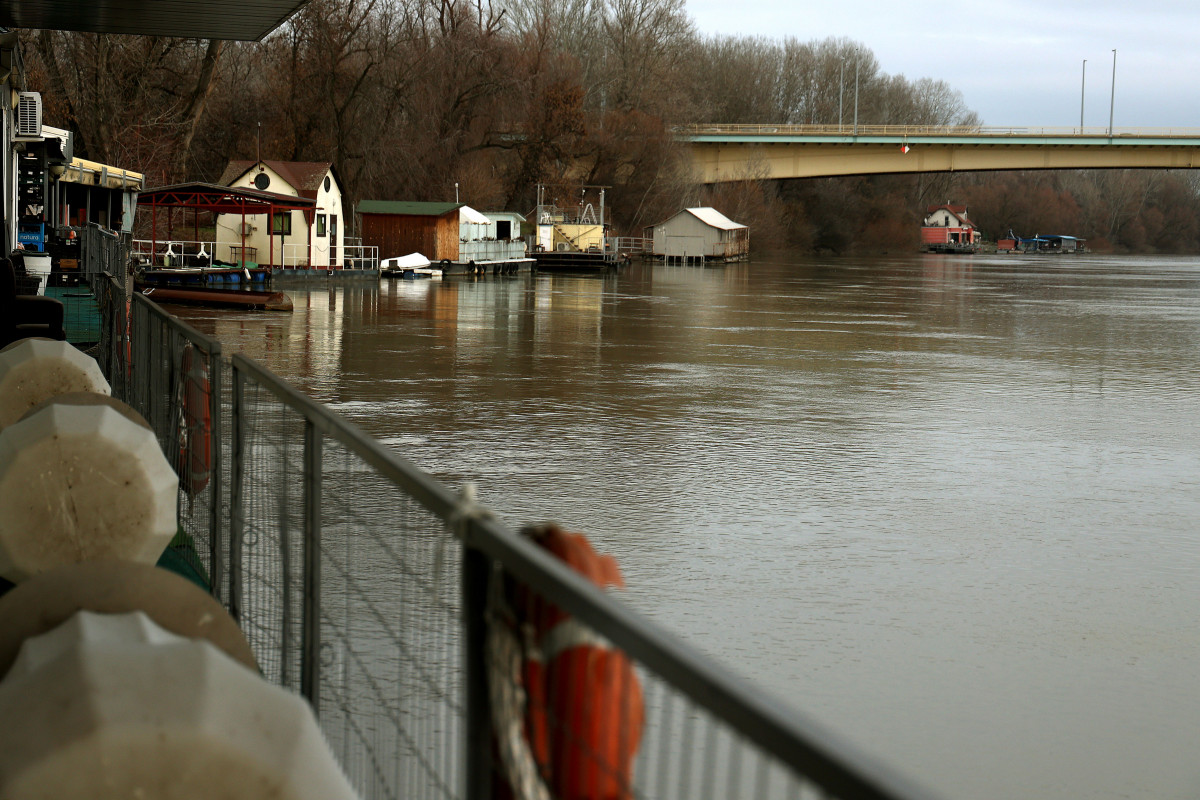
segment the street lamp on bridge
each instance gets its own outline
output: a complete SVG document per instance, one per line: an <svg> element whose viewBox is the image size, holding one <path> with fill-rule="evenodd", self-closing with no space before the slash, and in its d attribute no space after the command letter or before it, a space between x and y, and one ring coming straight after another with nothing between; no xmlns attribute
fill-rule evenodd
<svg viewBox="0 0 1200 800"><path fill-rule="evenodd" d="M1086 67L1087 59L1084 59L1082 63L1081 94L1081 106L1080 129L1080 134L1082 135L1084 131L1084 103L1086 79Z"/></svg>
<svg viewBox="0 0 1200 800"><path fill-rule="evenodd" d="M1108 135L1111 138L1113 134L1113 112L1115 101L1115 75L1117 50L1113 48L1112 88L1110 98L1110 121Z"/></svg>

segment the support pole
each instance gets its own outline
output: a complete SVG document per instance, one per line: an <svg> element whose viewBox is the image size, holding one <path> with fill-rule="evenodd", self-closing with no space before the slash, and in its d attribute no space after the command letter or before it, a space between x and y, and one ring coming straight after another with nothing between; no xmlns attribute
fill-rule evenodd
<svg viewBox="0 0 1200 800"><path fill-rule="evenodd" d="M1110 98L1110 121L1108 134L1110 139L1113 135L1113 114L1115 103L1115 75L1117 50L1113 48L1112 87Z"/></svg>
<svg viewBox="0 0 1200 800"><path fill-rule="evenodd" d="M1087 59L1084 59L1082 63L1081 93L1080 130L1080 134L1082 135L1084 131L1084 113L1085 97L1086 75L1086 67Z"/></svg>
<svg viewBox="0 0 1200 800"><path fill-rule="evenodd" d="M305 424L304 485L304 531L302 621L301 694L310 702L314 715L319 718L320 656L321 531L322 437L321 431L309 419Z"/></svg>
<svg viewBox="0 0 1200 800"><path fill-rule="evenodd" d="M857 136L858 132L858 120L859 98L859 74L860 54L856 47L855 84L855 99L854 122L854 135Z"/></svg>

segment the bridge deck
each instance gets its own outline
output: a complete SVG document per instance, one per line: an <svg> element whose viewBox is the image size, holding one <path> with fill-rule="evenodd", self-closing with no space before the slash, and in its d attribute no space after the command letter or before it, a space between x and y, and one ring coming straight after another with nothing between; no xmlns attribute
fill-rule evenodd
<svg viewBox="0 0 1200 800"><path fill-rule="evenodd" d="M897 126L732 125L707 125L676 128L676 139L690 144L702 182L718 182L762 178L796 178L870 174L1035 169L1123 168L1195 168L1200 166L1200 129L1015 128Z"/></svg>

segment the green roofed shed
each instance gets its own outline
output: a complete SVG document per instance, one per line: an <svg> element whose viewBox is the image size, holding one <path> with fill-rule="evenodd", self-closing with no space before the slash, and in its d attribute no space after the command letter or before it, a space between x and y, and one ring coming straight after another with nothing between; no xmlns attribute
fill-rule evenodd
<svg viewBox="0 0 1200 800"><path fill-rule="evenodd" d="M434 262L459 260L459 209L463 207L460 203L440 202L380 201L366 200L359 203L356 210L359 217L359 226L364 246L378 246L380 259L392 258L417 253Z"/></svg>
<svg viewBox="0 0 1200 800"><path fill-rule="evenodd" d="M463 207L461 203L439 202L389 201L364 200L358 204L358 214L393 214L419 216L440 216Z"/></svg>

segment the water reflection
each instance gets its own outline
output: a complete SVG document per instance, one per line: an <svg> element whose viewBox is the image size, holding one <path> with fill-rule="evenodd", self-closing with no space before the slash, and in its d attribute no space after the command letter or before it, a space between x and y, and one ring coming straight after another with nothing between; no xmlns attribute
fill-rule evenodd
<svg viewBox="0 0 1200 800"><path fill-rule="evenodd" d="M190 310L197 324L324 398L408 457L449 481L478 480L485 500L513 524L553 518L585 531L622 561L631 602L782 696L952 797L1183 797L1200 791L1189 745L1200 737L1200 697L1193 680L1200 653L1197 522L1200 517L1200 269L1192 260L980 256L839 260L767 259L723 267L635 266L618 277L538 276L382 284L298 294L292 316Z"/></svg>

